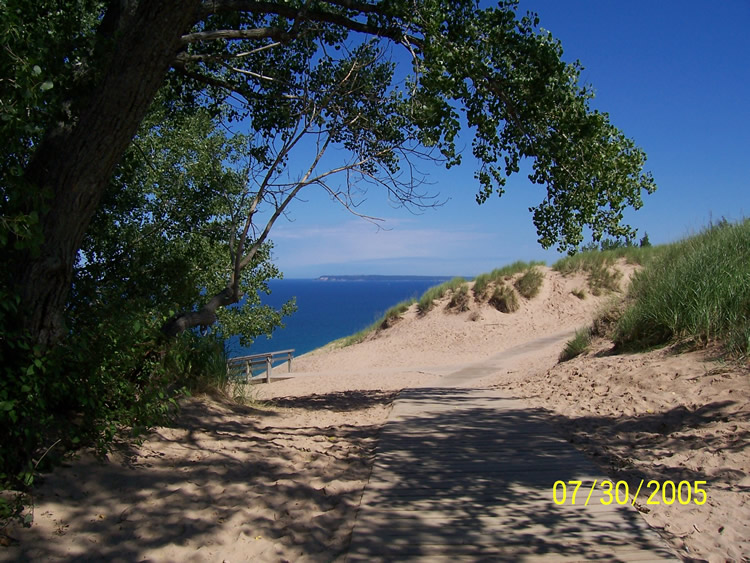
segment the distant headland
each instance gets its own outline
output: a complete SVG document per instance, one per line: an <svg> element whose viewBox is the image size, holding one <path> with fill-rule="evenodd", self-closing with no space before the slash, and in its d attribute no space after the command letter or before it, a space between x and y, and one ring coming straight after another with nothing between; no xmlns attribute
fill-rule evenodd
<svg viewBox="0 0 750 563"><path fill-rule="evenodd" d="M317 281L357 282L386 281L396 282L401 281L432 281L441 282L446 281L452 278L451 276L430 276L408 275L324 275L317 278Z"/></svg>

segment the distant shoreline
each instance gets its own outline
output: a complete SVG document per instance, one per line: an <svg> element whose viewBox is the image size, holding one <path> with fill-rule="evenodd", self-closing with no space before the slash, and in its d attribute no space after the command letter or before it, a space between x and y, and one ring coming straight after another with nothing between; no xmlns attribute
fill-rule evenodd
<svg viewBox="0 0 750 563"><path fill-rule="evenodd" d="M317 281L343 281L347 282L354 281L424 281L433 280L439 282L451 280L453 276L430 276L408 275L324 275L314 279Z"/></svg>

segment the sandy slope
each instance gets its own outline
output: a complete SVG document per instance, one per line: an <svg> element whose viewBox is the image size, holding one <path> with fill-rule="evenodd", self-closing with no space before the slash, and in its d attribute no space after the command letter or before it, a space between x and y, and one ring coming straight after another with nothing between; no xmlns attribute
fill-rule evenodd
<svg viewBox="0 0 750 563"><path fill-rule="evenodd" d="M453 384L503 387L550 411L551 420L578 446L592 455L613 478L637 485L640 479L708 481L706 505L640 505L648 521L686 557L716 561L750 558L750 384L748 369L711 361L701 352L675 356L667 350L632 356L608 356L605 342L591 355L556 366L561 344L537 340L586 325L606 298L580 300L570 292L586 286L582 277L565 278L549 270L541 294L510 316L473 302L471 311L459 314L445 311L445 301L422 319L411 309L397 325L351 348L320 350L294 360L300 377L256 388L265 406L244 407L209 399L187 401L176 427L158 429L141 447L115 455L106 465L86 456L48 477L35 494L35 524L30 530L8 530L15 544L0 550L0 560L67 560L76 559L180 561L328 561L340 558L345 551L359 499L369 473L377 433L398 390L406 387Z"/></svg>

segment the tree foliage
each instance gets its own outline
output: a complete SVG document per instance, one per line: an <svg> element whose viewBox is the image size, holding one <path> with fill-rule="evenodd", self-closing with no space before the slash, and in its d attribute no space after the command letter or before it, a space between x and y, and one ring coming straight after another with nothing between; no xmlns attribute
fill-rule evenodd
<svg viewBox="0 0 750 563"><path fill-rule="evenodd" d="M452 167L467 159L476 163L476 201L504 192L507 180L529 160L531 181L546 188L546 196L531 211L543 247L578 248L588 227L597 241L605 235L628 239L635 233L621 221L626 207L640 208L642 193L654 191L653 178L643 171L645 153L590 105L594 92L579 83L581 65L564 63L560 43L540 28L536 15L519 16L514 0L484 10L471 0L294 0L259 2L247 0L71 0L6 0L0 4L0 135L0 255L6 267L0 281L4 326L0 341L8 384L0 390L0 417L24 407L27 420L45 421L32 438L11 437L26 463L0 462L18 472L47 443L46 430L62 419L90 421L97 437L122 424L138 426L159 403L159 393L176 382L165 334L190 348L193 328L213 326L214 335L242 334L247 342L278 325L291 304L277 312L261 306L258 295L278 272L270 260L270 232L302 189L316 184L355 213L363 189L379 188L400 205L430 205L417 165L426 158ZM459 136L465 124L471 136L471 156L460 153Z"/></svg>

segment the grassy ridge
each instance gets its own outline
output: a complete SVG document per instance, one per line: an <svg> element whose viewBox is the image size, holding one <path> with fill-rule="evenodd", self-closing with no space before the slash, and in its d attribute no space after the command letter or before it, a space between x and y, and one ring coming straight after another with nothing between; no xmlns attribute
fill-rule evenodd
<svg viewBox="0 0 750 563"><path fill-rule="evenodd" d="M434 301L441 299L448 291L456 292L467 283L465 279L461 277L457 277L439 285L428 289L419 300L417 304L417 309L420 314L425 314L432 309L434 305Z"/></svg>
<svg viewBox="0 0 750 563"><path fill-rule="evenodd" d="M527 270L514 284L519 293L525 298L530 299L538 295L544 279L544 274L539 269L532 267Z"/></svg>
<svg viewBox="0 0 750 563"><path fill-rule="evenodd" d="M733 354L746 357L750 351L750 219L735 224L723 223L708 228L698 235L662 248L646 268L634 277L629 293L630 304L619 321L615 333L615 343L625 349L641 349L681 338L692 338L702 343L717 341L725 343Z"/></svg>
<svg viewBox="0 0 750 563"><path fill-rule="evenodd" d="M518 261L500 268L495 269L488 273L481 274L475 278L473 290L474 294L477 299L481 299L486 292L490 284L498 284L506 278L527 270L531 270L536 266L545 265L544 261L534 261L530 262Z"/></svg>
<svg viewBox="0 0 750 563"><path fill-rule="evenodd" d="M378 330L381 330L389 327L405 312L417 301L414 299L410 299L399 303L387 310L383 316L368 327L354 334L336 341L337 345L341 347L345 347L360 343L366 339L368 335Z"/></svg>
<svg viewBox="0 0 750 563"><path fill-rule="evenodd" d="M456 277L437 286L427 289L418 301L414 299L402 302L391 308L378 320L368 327L350 336L341 339L333 343L339 348L361 343L372 333L390 327L412 305L416 302L418 314L424 315L434 307L435 302L450 292L452 296L448 308L461 312L468 310L468 281L461 277ZM492 297L496 300L493 304L496 308L510 312L517 310L519 305L513 289L504 285L504 279L520 272L527 271L518 281L521 291L530 298L537 294L545 276L533 266L546 264L542 262L527 262L519 261L474 278L474 293L479 299L491 284L495 284L496 290ZM477 293L477 283L482 291Z"/></svg>
<svg viewBox="0 0 750 563"><path fill-rule="evenodd" d="M552 268L564 275L580 272L587 273L589 289L593 295L598 296L608 291L620 291L620 280L622 275L619 270L611 268L618 260L623 259L628 263L646 266L658 257L664 247L622 247L600 251L585 251L562 259L555 263Z"/></svg>
<svg viewBox="0 0 750 563"><path fill-rule="evenodd" d="M644 266L642 270L634 275L623 314L608 319L607 324L614 324L613 338L620 349L641 350L681 338L691 338L700 343L714 341L723 342L734 356L747 357L750 352L750 219L734 224L725 222L710 227L699 234L674 244L651 247L629 247L598 251L587 251L558 261L552 268L564 274L581 271L588 273L592 293L599 294L602 289L619 289L619 272L610 267L619 259ZM489 297L491 305L510 312L518 307L513 288L504 282L512 275L526 271L516 282L516 290L533 295L544 276L534 268L539 262L517 262L475 278L474 292L476 299L487 298L486 294L494 285L494 293ZM455 279L427 290L416 304L421 315L433 308L435 301L452 292L454 297L449 306L460 308L468 291L466 279ZM414 300L394 306L384 317L362 332L342 340L347 345L362 341L370 332L388 326L413 304ZM587 346L590 331L580 331L577 338L565 355L575 355Z"/></svg>
<svg viewBox="0 0 750 563"><path fill-rule="evenodd" d="M654 260L663 250L665 246L651 246L647 247L622 247L614 249L599 251L585 251L561 259L554 264L552 268L564 275L579 272L592 272L613 265L617 260L624 259L629 264L637 264L645 267Z"/></svg>

